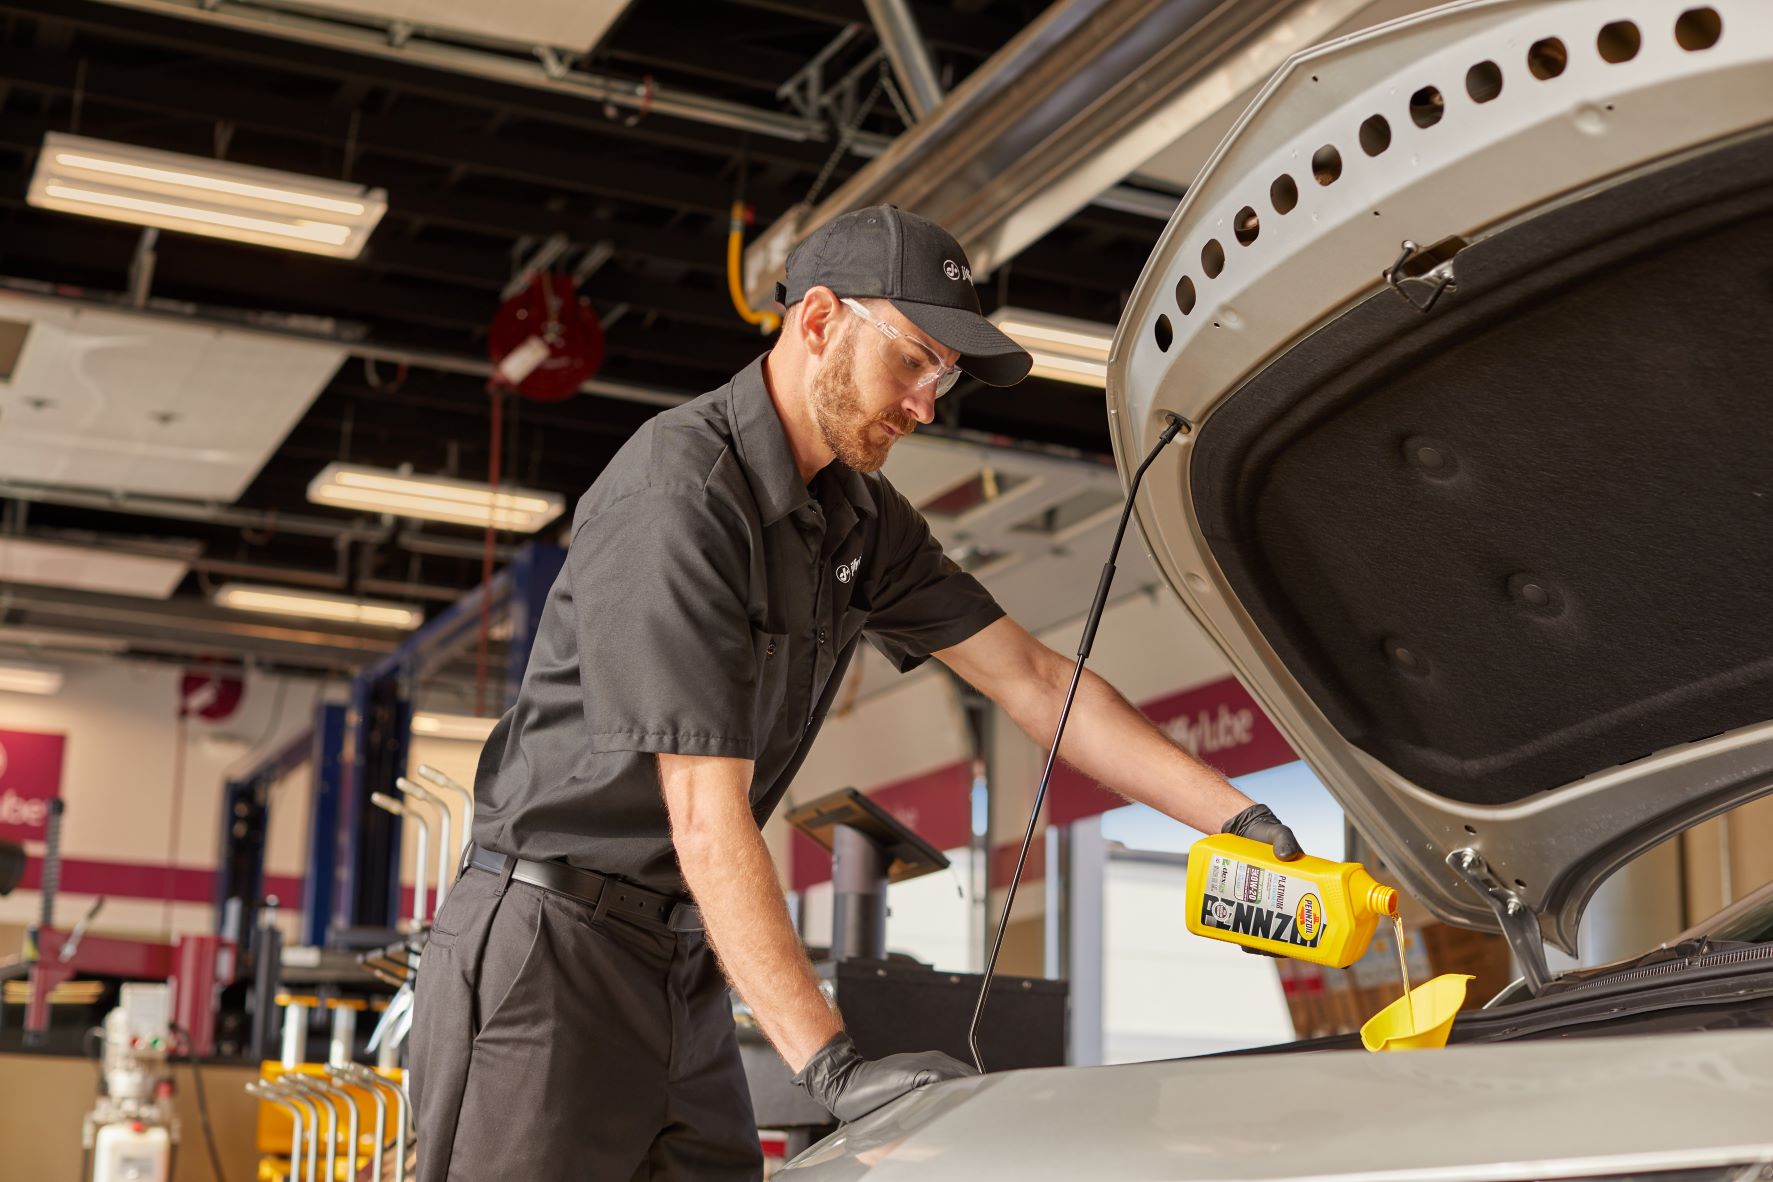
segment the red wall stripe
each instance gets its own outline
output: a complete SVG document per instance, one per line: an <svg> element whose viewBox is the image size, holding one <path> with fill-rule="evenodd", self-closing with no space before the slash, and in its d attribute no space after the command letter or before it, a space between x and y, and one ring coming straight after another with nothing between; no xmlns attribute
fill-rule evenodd
<svg viewBox="0 0 1773 1182"><path fill-rule="evenodd" d="M214 868L63 857L59 889L62 893L210 905L214 904L216 872ZM282 906L292 909L299 906L304 883L302 876L266 875L265 894L277 896ZM41 858L31 858L20 886L25 890L40 890L42 865Z"/></svg>

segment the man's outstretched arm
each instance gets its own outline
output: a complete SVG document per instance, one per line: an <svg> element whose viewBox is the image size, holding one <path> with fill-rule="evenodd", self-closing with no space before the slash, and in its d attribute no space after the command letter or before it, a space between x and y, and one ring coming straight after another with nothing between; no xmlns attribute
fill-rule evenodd
<svg viewBox="0 0 1773 1182"><path fill-rule="evenodd" d="M1293 834L1247 797L1218 773L1182 749L1099 676L1085 670L1062 744L1061 758L1125 798L1148 805L1205 833L1230 830L1274 844L1283 858L1299 852ZM1056 653L1012 620L1004 617L962 643L934 654L956 673L998 703L1030 738L1044 748L1051 741L1075 660Z"/></svg>
<svg viewBox="0 0 1773 1182"><path fill-rule="evenodd" d="M974 1073L972 1069L940 1051L893 1055L865 1061L843 1030L839 1016L820 991L800 941L791 924L770 856L750 810L749 791L754 768L748 759L659 754L659 771L680 868L701 912L706 934L730 983L750 1007L760 1026L809 1094L841 1120L854 1120L921 1085Z"/></svg>

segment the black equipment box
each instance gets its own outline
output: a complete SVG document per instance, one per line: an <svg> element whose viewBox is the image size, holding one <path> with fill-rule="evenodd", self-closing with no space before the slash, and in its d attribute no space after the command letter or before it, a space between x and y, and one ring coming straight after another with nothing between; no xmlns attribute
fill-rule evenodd
<svg viewBox="0 0 1773 1182"><path fill-rule="evenodd" d="M859 1051L868 1058L906 1051L941 1050L968 1064L973 1060L966 1036L983 978L977 974L939 971L908 962L857 960L815 965L822 979L835 979L838 1004ZM979 1049L988 1071L1064 1065L1066 1058L1068 985L1065 981L998 976L993 983L979 1032Z"/></svg>
<svg viewBox="0 0 1773 1182"><path fill-rule="evenodd" d="M814 969L822 981L831 982L847 1028L862 1055L871 1059L894 1053L941 1050L968 1064L972 1059L966 1036L982 979L978 974L939 971L911 961L850 960L817 962ZM1065 981L997 976L979 1030L980 1052L989 1071L1064 1065L1066 1058L1068 987ZM832 1118L791 1083L788 1070L756 1029L742 1023L739 1035L759 1127L787 1129L828 1125Z"/></svg>

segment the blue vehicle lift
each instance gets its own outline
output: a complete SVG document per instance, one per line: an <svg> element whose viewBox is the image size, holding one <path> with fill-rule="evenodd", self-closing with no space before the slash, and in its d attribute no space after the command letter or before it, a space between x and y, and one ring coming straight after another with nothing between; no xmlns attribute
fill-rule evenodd
<svg viewBox="0 0 1773 1182"><path fill-rule="evenodd" d="M563 565L566 551L556 546L533 543L522 548L506 568L422 627L395 651L357 675L352 684L339 810L337 858L331 909L334 936L362 927L384 932L397 922L399 905L400 826L396 818L373 806L371 793L392 790L396 777L405 774L411 730L411 687L417 678L458 651L465 639L478 628L483 604L508 616L511 628L502 702L507 708L517 697L545 599ZM316 899L317 909L328 901Z"/></svg>
<svg viewBox="0 0 1773 1182"><path fill-rule="evenodd" d="M420 628L394 651L354 677L347 706L321 705L313 726L225 788L221 862L217 883L217 924L251 939L262 900L268 789L302 764L313 764L309 843L310 856L303 897L303 942L311 946L355 945L365 939L382 942L399 917L401 829L395 818L372 805L373 792L393 790L395 777L405 774L411 733L412 693L415 682L452 657L478 627L483 602L511 624L501 703L508 708L519 691L546 598L565 561L565 549L544 542L524 545L506 568Z"/></svg>

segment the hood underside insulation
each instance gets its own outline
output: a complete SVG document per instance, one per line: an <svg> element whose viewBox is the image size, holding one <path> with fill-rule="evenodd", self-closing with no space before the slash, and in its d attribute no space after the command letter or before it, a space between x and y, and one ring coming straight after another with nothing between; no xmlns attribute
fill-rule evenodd
<svg viewBox="0 0 1773 1182"><path fill-rule="evenodd" d="M1403 776L1449 799L1478 804L1506 803L1663 750L1773 717L1773 137L1764 134L1689 157L1481 239L1456 257L1457 287L1425 315L1389 289L1370 297L1275 360L1207 419L1194 445L1193 497L1208 546L1255 623L1344 737Z"/></svg>

